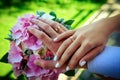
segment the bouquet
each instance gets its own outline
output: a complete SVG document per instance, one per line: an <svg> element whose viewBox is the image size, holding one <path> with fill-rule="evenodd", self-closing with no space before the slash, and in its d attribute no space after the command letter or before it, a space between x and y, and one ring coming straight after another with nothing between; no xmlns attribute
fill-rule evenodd
<svg viewBox="0 0 120 80"><path fill-rule="evenodd" d="M53 20L62 24L67 28L70 29L71 25L73 22L73 20L64 21L64 19L62 18L57 18L56 14L53 12L48 13L50 14L44 13L46 12L37 11L37 15L29 14L25 14L24 17L19 17L17 22L14 27L10 30L11 34L10 33L8 38L7 38L10 42L10 49L8 53L8 62L12 65L15 76L18 77L22 75L25 75L27 79L32 80L57 80L58 76L61 72L65 72L65 70L51 69L46 69L38 66L34 64L34 60L38 59L51 60L53 59L54 55L44 44L27 30L28 27L33 27L39 29L39 27L31 22L32 19L35 19L39 17L47 19L49 19Z"/></svg>

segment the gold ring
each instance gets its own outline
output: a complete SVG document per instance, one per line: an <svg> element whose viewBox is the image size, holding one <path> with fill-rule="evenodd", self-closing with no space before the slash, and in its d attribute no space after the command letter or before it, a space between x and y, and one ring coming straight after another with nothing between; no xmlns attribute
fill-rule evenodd
<svg viewBox="0 0 120 80"><path fill-rule="evenodd" d="M70 40L73 42L74 41L74 37L72 36L71 35Z"/></svg>
<svg viewBox="0 0 120 80"><path fill-rule="evenodd" d="M58 27L54 29L58 32L61 28L60 26L56 26Z"/></svg>

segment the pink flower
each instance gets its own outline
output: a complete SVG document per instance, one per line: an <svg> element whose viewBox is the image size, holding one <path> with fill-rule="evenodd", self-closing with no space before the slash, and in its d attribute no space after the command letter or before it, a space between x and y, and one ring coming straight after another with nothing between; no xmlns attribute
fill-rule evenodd
<svg viewBox="0 0 120 80"><path fill-rule="evenodd" d="M41 70L42 69L38 66L34 64L34 60L39 59L40 59L40 56L38 55L32 54L34 55L30 55L29 60L27 64L29 70L27 71L26 72L27 77L36 76L40 76Z"/></svg>
<svg viewBox="0 0 120 80"><path fill-rule="evenodd" d="M40 78L38 79L45 80L57 80L59 73L64 72L64 70L49 69L43 68L34 64L34 60L37 60L38 59L42 61L41 58L48 59L48 60L53 58L54 57L53 53L46 48L43 44L42 41L41 41L33 35L26 29L29 27L33 27L39 29L39 27L31 22L31 20L36 18L36 16L29 14L25 15L25 16L21 18L19 16L17 24L12 28L12 34L13 40L10 45L10 48L8 58L9 63L11 63L13 67L13 70L16 77L17 75L17 77L21 75L22 74L26 75L29 79L30 80L34 80ZM49 15L44 15L43 18L45 18ZM50 19L54 18L50 16L49 16ZM40 55L40 54L44 54L45 55Z"/></svg>
<svg viewBox="0 0 120 80"><path fill-rule="evenodd" d="M41 48L42 46L42 42L34 36L33 35L29 35L28 39L23 42L24 43L24 47L30 49L34 51L35 50L37 50Z"/></svg>
<svg viewBox="0 0 120 80"><path fill-rule="evenodd" d="M9 62L13 64L16 63L20 62L22 59L22 55L21 57L22 52L21 54L21 49L17 46L16 46L14 42L11 42L10 47L8 58Z"/></svg>
<svg viewBox="0 0 120 80"><path fill-rule="evenodd" d="M23 72L24 71L20 70L20 63L14 63L13 65L12 63L14 74L16 77L20 76Z"/></svg>
<svg viewBox="0 0 120 80"><path fill-rule="evenodd" d="M32 23L31 24L31 20L37 18L33 15L31 14L27 14L22 18L19 17L18 20L17 24L12 28L12 35L15 40L18 40L16 41L18 46L20 43L21 42L22 42L28 39L30 34L27 29L27 27L33 26L32 27L38 28L38 26Z"/></svg>

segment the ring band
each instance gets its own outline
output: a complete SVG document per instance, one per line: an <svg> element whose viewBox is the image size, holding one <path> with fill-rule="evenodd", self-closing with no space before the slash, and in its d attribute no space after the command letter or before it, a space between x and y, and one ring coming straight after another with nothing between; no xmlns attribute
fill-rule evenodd
<svg viewBox="0 0 120 80"><path fill-rule="evenodd" d="M71 35L70 40L73 42L74 41L74 37L72 36Z"/></svg>
<svg viewBox="0 0 120 80"><path fill-rule="evenodd" d="M56 26L58 27L54 29L58 32L61 28L60 26Z"/></svg>

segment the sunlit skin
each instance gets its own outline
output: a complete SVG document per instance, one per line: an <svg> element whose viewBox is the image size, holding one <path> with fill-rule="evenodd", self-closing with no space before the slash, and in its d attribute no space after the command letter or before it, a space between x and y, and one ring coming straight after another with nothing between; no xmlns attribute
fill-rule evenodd
<svg viewBox="0 0 120 80"><path fill-rule="evenodd" d="M39 60L34 62L36 63L34 64L48 68L55 68L56 62L60 64L59 65L57 68L66 68L66 66L70 68L68 69L75 69L77 67L82 67L78 64L82 62L82 61L86 61L87 62L94 58L97 55L103 50L106 43L110 34L115 31L119 31L120 29L120 22L119 24L120 19L120 15L117 15L117 16L105 19L103 19L89 25L83 27L79 29L71 31L67 30L62 27L61 28L60 32L56 32L54 28L58 26L61 25L53 21L43 20L44 19L37 20L33 20L32 22L38 25L43 30L41 31L33 28L29 28L29 31L38 38L43 41L44 44L54 53L56 53L57 59L56 61L46 61L40 62ZM73 36L74 40L73 41L68 37ZM50 31L46 31L47 28ZM66 47L64 46L67 45ZM87 66L82 66L85 67ZM72 54L72 58L71 56ZM68 60L69 58L69 62ZM49 35L46 35L47 34Z"/></svg>
<svg viewBox="0 0 120 80"><path fill-rule="evenodd" d="M57 43L53 41L53 39L62 33L68 30L62 25L58 23L51 20L40 19L38 20L37 18L36 20L32 20L33 23L37 24L40 28L41 30L36 29L31 27L28 28L29 31L43 42L55 55L59 47L62 43L64 40L57 42ZM36 59L35 64L45 68L55 68L56 61L51 60L47 61L43 60L41 63L38 59L37 61ZM58 26L61 26L61 28L57 33L54 28ZM64 68L65 69L67 64L64 64L61 68L63 69ZM76 67L81 67L79 65ZM73 33L76 31L72 31ZM83 67L87 67L85 66L87 65L83 66ZM49 29L50 32L48 32ZM46 35L47 34L49 35Z"/></svg>

